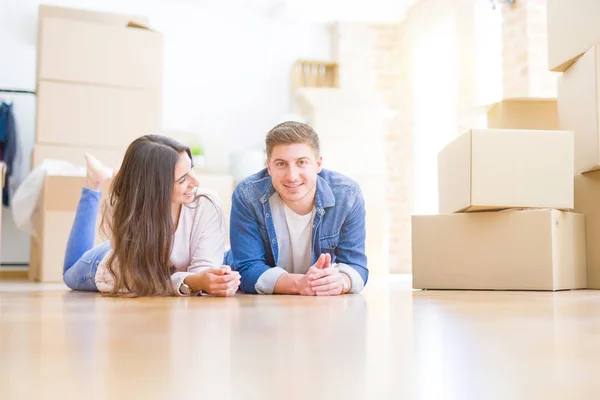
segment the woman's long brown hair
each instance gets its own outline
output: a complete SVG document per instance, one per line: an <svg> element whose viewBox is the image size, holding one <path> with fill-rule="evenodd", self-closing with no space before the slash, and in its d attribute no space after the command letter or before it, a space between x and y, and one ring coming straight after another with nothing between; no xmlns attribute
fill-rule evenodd
<svg viewBox="0 0 600 400"><path fill-rule="evenodd" d="M191 157L189 148L170 138L158 135L146 135L135 140L129 146L119 169L111 184L103 212L102 225L103 232L111 238L113 252L107 261L107 267L116 282L110 296L157 296L172 295L170 255L173 246L174 226L171 214L175 166L181 153L185 152Z"/></svg>

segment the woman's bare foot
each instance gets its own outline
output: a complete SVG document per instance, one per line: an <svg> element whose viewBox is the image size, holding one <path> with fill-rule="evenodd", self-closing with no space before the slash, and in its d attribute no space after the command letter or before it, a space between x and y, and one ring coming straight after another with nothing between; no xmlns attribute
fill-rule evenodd
<svg viewBox="0 0 600 400"><path fill-rule="evenodd" d="M85 153L86 167L86 175L85 186L90 189L98 191L101 187L102 183L113 176L113 170L107 167L103 164L97 159L89 153Z"/></svg>

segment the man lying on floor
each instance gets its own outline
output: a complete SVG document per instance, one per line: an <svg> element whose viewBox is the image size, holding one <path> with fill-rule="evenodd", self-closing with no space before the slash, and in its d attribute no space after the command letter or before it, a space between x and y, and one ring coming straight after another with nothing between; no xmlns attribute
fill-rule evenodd
<svg viewBox="0 0 600 400"><path fill-rule="evenodd" d="M273 128L266 136L267 168L245 179L238 184L233 194L230 231L231 250L226 253L225 262L241 274L240 289L249 294L339 295L349 293L360 293L368 279L367 258L365 252L365 211L364 200L358 184L342 174L321 168L322 158L319 153L319 137L309 125L296 122L285 122Z"/></svg>

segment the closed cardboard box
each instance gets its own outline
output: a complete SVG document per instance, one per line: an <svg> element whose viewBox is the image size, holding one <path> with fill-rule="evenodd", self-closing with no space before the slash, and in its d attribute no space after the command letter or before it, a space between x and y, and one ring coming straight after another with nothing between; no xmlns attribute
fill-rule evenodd
<svg viewBox="0 0 600 400"><path fill-rule="evenodd" d="M113 150L101 148L85 147L75 147L56 145L50 145L38 144L34 146L31 159L32 163L31 167L36 169L46 159L60 160L69 162L77 166L85 166L85 160L84 156L86 152L92 154L106 165L112 168L118 168L122 161L126 149L117 149Z"/></svg>
<svg viewBox="0 0 600 400"><path fill-rule="evenodd" d="M123 14L101 12L45 5L40 5L38 13L39 19L40 21L45 18L59 18L96 23L121 27L125 26L130 22L134 22L138 24L148 26L149 22L147 17L143 16Z"/></svg>
<svg viewBox="0 0 600 400"><path fill-rule="evenodd" d="M440 213L491 210L510 208L542 208L573 209L573 133L568 131L516 130L501 130L483 129L468 131L447 145L438 155L438 188Z"/></svg>
<svg viewBox="0 0 600 400"><path fill-rule="evenodd" d="M99 12L46 5L40 5L38 13L38 43L42 43L42 21L46 18L57 18L116 26L117 27L124 27L131 22L148 27L149 24L148 17L133 15ZM36 70L40 71L40 58L39 54L36 60Z"/></svg>
<svg viewBox="0 0 600 400"><path fill-rule="evenodd" d="M588 288L593 289L600 289L600 171L595 171L591 173L575 176L575 211L584 215L586 220L586 230L587 272Z"/></svg>
<svg viewBox="0 0 600 400"><path fill-rule="evenodd" d="M600 129L600 97L600 81L599 77L600 63L600 46L595 46L588 51L570 68L558 78L558 104L559 124L560 128L574 131L575 172L580 173L600 169L600 143L599 139Z"/></svg>
<svg viewBox="0 0 600 400"><path fill-rule="evenodd" d="M564 72L574 63L576 59L596 43L600 43L600 25L597 20L600 13L600 1L594 0L547 0L548 66L550 71Z"/></svg>
<svg viewBox="0 0 600 400"><path fill-rule="evenodd" d="M31 245L30 264L28 273L30 280L42 282L62 282L63 265L67 242L74 219L85 177L73 176L58 176L48 175L45 180L43 190L36 209L33 226L37 236L32 238ZM99 226L101 222L101 213L102 207L100 207L96 225L96 244L102 243L103 239L99 232ZM103 199L108 191L109 183L103 185Z"/></svg>
<svg viewBox="0 0 600 400"><path fill-rule="evenodd" d="M558 118L557 103L556 99L508 99L491 105L487 114L487 127L491 129L513 129L536 130L558 130Z"/></svg>
<svg viewBox="0 0 600 400"><path fill-rule="evenodd" d="M150 30L136 27L110 25L71 19L46 17L39 20L38 49L38 65L37 78L38 82L44 80L61 81L135 88L160 89L162 84L163 62L163 43L161 34Z"/></svg>
<svg viewBox="0 0 600 400"><path fill-rule="evenodd" d="M555 210L526 210L522 211L509 211L417 216L412 216L412 257L413 287L421 289L471 289L520 290L549 290L578 289L587 287L586 264L585 219L583 215Z"/></svg>
<svg viewBox="0 0 600 400"><path fill-rule="evenodd" d="M106 148L126 148L134 139L143 135L155 133L161 128L161 101L159 91L130 89L51 82L39 82L37 97L36 143L44 144Z"/></svg>
<svg viewBox="0 0 600 400"><path fill-rule="evenodd" d="M514 129L537 130L555 130L559 129L557 100L552 98L513 98L509 99L503 99L502 101L460 111L458 115L459 133L463 133L465 129Z"/></svg>

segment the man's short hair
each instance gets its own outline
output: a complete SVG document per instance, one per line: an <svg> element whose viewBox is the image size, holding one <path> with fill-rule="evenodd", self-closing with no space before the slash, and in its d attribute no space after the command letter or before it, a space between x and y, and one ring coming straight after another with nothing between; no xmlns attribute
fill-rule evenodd
<svg viewBox="0 0 600 400"><path fill-rule="evenodd" d="M267 157L270 159L273 149L276 145L285 144L306 144L315 150L316 157L318 157L320 152L319 143L319 138L316 132L308 125L300 122L292 121L287 121L277 125L268 132L265 142L266 142Z"/></svg>

